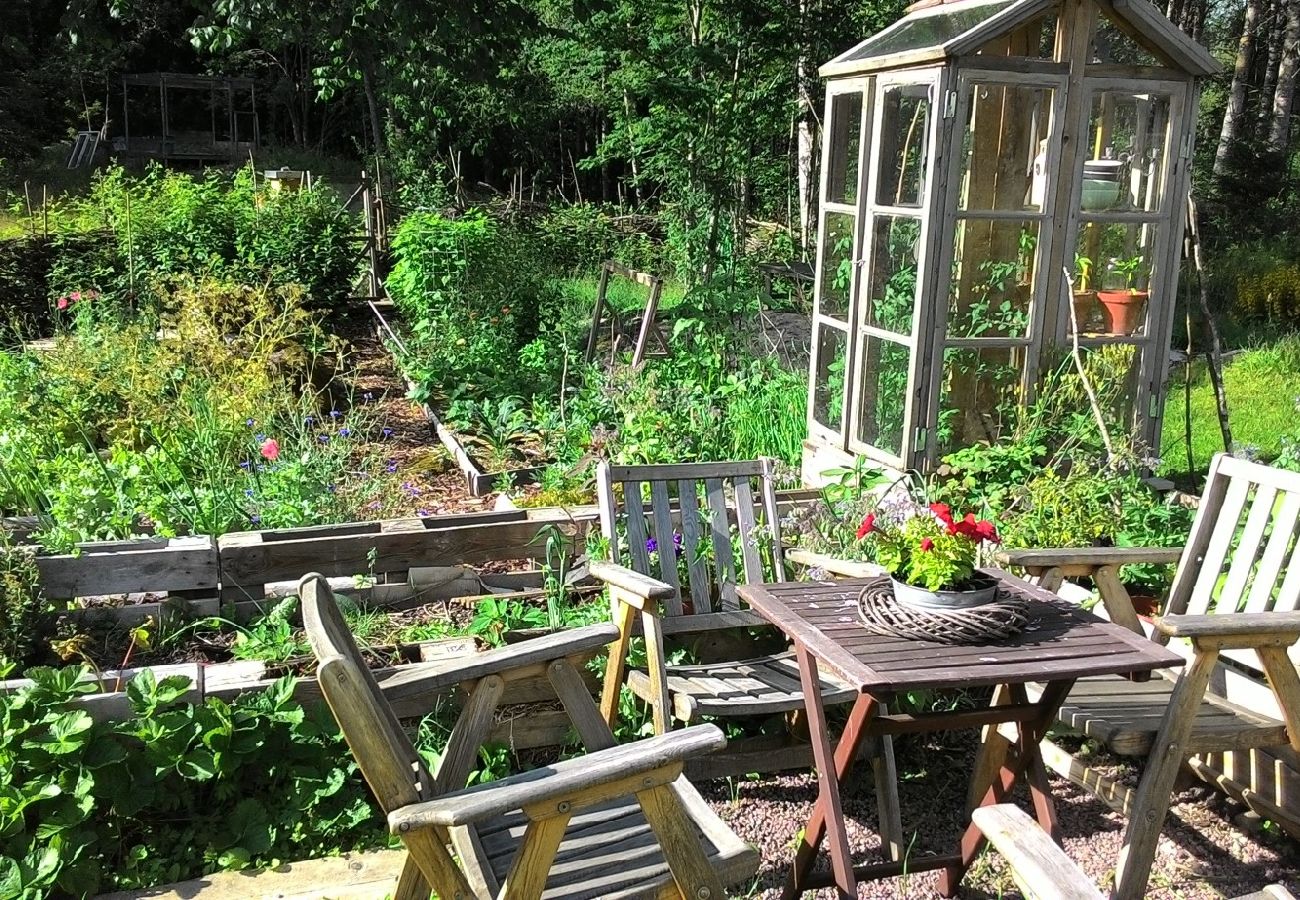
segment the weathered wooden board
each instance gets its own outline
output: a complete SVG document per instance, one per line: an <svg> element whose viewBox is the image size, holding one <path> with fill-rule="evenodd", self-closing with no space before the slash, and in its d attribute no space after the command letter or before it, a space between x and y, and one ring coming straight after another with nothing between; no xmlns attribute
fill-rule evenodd
<svg viewBox="0 0 1300 900"><path fill-rule="evenodd" d="M207 535L166 539L150 539L84 545L78 555L39 555L36 559L44 592L49 599L70 599L74 597L145 592L216 590L218 578L218 553L215 541Z"/></svg>

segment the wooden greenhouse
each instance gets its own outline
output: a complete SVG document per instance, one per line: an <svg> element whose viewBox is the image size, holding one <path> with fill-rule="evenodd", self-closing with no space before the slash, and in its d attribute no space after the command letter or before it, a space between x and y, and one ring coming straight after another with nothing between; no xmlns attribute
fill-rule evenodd
<svg viewBox="0 0 1300 900"><path fill-rule="evenodd" d="M914 5L901 20L821 67L827 86L824 127L805 480L816 484L825 470L864 455L891 468L931 469L945 453L1007 434L1030 404L1050 404L1064 417L1089 410L1072 355L1076 326L1082 362L1115 429L1157 452L1200 78L1220 70L1214 58L1145 0L958 0Z"/></svg>

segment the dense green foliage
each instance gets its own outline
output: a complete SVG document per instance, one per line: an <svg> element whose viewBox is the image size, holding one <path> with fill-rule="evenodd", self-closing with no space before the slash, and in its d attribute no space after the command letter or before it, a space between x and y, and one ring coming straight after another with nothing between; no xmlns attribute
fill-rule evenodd
<svg viewBox="0 0 1300 900"><path fill-rule="evenodd" d="M292 680L283 679L266 691L228 703L210 698L200 705L185 700L189 679L173 677L157 681L147 669L126 685L132 715L120 722L98 723L73 700L96 689L83 668L29 670L32 685L0 696L0 729L6 736L0 752L0 897L90 896L100 891L165 883L212 871L385 843L385 838L353 760L327 711L305 709L292 699Z"/></svg>

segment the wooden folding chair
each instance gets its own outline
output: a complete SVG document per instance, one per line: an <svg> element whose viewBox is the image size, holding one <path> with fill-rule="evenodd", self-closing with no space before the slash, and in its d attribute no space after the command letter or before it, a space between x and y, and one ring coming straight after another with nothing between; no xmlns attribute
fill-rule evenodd
<svg viewBox="0 0 1300 900"><path fill-rule="evenodd" d="M752 877L758 856L716 816L681 774L685 759L726 746L716 726L696 727L618 747L582 680L574 662L618 637L609 624L580 628L444 664L430 664L377 683L366 666L321 574L308 574L299 582L306 632L317 659L320 687L371 789L408 852L393 900L427 900L431 889L443 900L626 898L724 898L723 885ZM493 714L507 682L542 676L551 682L590 754L471 788L464 784L493 720ZM388 700L460 686L468 695L435 774L429 772L400 726Z"/></svg>

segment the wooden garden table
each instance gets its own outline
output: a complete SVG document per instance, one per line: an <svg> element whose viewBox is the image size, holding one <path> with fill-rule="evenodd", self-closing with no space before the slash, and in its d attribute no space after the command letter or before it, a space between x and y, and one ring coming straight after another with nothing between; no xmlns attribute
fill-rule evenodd
<svg viewBox="0 0 1300 900"><path fill-rule="evenodd" d="M1030 600L1029 627L1013 639L991 644L956 646L878 635L867 630L858 617L857 598L862 588L877 579L747 585L737 592L757 612L788 635L797 654L820 790L782 896L791 899L810 889L835 885L841 897L856 898L857 878L881 878L942 868L939 892L951 897L986 839L969 824L955 853L855 866L851 860L839 791L865 739L878 736L983 727L983 736L971 780L971 802L981 806L1002 801L1022 777L1028 781L1038 823L1059 842L1053 802L1039 744L1076 679L1109 673L1148 678L1152 670L1183 665L1182 656L997 569L986 570L1006 588ZM888 714L885 710L894 696L913 691L949 691L994 686L990 707L916 715ZM838 745L833 746L819 689L818 667L823 667L859 691ZM819 846L829 838L832 873L812 873ZM1025 683L1032 681L1045 684L1037 702L1029 701ZM1008 736L1002 723L1015 723L1015 737Z"/></svg>

